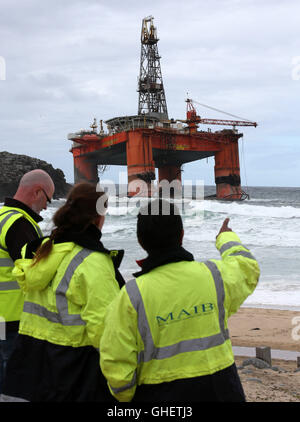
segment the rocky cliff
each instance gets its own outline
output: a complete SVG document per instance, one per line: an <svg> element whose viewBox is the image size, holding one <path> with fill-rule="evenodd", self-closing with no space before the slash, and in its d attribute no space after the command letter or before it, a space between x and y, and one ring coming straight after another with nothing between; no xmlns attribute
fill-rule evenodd
<svg viewBox="0 0 300 422"><path fill-rule="evenodd" d="M39 159L24 155L13 154L8 152L0 152L0 202L3 202L5 197L12 197L16 191L21 177L27 172L34 169L41 169L47 172L51 177L55 185L55 190L54 199L65 197L70 188L70 184L66 182L64 174L62 170L53 168L53 166L45 161Z"/></svg>

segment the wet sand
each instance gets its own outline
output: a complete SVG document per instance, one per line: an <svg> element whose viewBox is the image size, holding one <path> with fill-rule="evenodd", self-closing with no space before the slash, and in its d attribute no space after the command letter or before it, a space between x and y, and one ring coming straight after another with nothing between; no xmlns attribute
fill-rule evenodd
<svg viewBox="0 0 300 422"><path fill-rule="evenodd" d="M255 347L260 346L269 346L273 349L279 349L295 351L300 351L300 338L297 340L292 336L296 333L300 337L300 311L290 311L269 309L251 308L240 308L238 312L230 317L229 322L229 327L232 344L235 346Z"/></svg>

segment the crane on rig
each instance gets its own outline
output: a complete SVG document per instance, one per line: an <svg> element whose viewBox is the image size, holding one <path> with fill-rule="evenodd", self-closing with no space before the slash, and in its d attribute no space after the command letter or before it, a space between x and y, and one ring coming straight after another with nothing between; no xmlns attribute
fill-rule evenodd
<svg viewBox="0 0 300 422"><path fill-rule="evenodd" d="M187 105L186 120L178 120L188 124L192 132L197 130L198 124L221 125L228 125L233 126L234 131L236 126L248 126L257 127L257 123L226 112L204 104L202 104L188 97L186 100ZM207 118L201 118L197 113L194 103L195 103L213 110L239 119L244 119L242 120L215 119Z"/></svg>

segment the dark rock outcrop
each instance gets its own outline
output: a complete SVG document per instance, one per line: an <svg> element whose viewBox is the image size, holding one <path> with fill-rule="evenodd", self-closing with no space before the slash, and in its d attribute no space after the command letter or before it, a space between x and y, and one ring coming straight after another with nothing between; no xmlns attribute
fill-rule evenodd
<svg viewBox="0 0 300 422"><path fill-rule="evenodd" d="M5 151L0 153L0 202L4 201L5 197L12 197L16 191L21 177L27 172L36 169L41 169L47 172L53 180L55 187L54 199L65 197L69 190L71 185L66 182L64 174L62 170L53 168L53 166L45 161L24 155L13 154Z"/></svg>

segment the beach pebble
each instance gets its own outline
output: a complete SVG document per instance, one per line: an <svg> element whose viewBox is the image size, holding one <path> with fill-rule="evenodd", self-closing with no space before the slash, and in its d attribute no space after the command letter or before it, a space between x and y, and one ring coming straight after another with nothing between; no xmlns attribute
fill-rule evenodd
<svg viewBox="0 0 300 422"><path fill-rule="evenodd" d="M277 366L273 366L270 368L274 371L283 372L288 372L286 370Z"/></svg>
<svg viewBox="0 0 300 422"><path fill-rule="evenodd" d="M243 366L252 365L257 368L260 369L270 368L270 365L266 362L260 359L256 358L251 358L243 361Z"/></svg>
<svg viewBox="0 0 300 422"><path fill-rule="evenodd" d="M253 374L253 370L249 369L244 369L242 372L242 374Z"/></svg>
<svg viewBox="0 0 300 422"><path fill-rule="evenodd" d="M257 382L258 383L262 383L262 381L260 379L256 378L247 378L246 381Z"/></svg>

